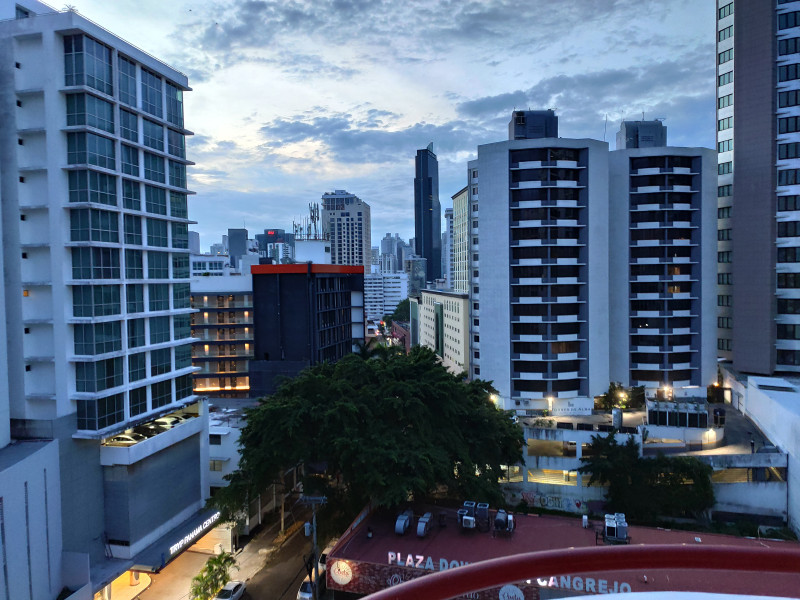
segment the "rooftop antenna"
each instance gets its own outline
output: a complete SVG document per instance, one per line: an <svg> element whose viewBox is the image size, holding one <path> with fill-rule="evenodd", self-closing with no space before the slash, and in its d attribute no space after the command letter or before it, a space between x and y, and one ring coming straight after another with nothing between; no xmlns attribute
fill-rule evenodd
<svg viewBox="0 0 800 600"><path fill-rule="evenodd" d="M606 113L605 116L604 133L603 137L603 141L607 140L606 139L606 136L608 120L608 113Z"/></svg>

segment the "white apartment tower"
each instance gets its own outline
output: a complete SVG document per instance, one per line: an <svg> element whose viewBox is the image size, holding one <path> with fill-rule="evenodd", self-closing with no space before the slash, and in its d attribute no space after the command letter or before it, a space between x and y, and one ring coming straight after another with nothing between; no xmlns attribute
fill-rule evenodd
<svg viewBox="0 0 800 600"><path fill-rule="evenodd" d="M365 272L369 272L371 268L371 229L370 206L356 196L343 190L336 190L332 192L325 192L322 197L323 208L322 215L322 222L331 243L331 264L342 265L361 265L365 267Z"/></svg>
<svg viewBox="0 0 800 600"><path fill-rule="evenodd" d="M469 192L468 185L452 196L453 208L452 263L452 287L454 291L465 293L469 292L470 270L470 234L472 226L470 211ZM475 233L477 233L477 214L474 223Z"/></svg>
<svg viewBox="0 0 800 600"><path fill-rule="evenodd" d="M0 108L0 188L4 279L2 307L9 325L3 336L12 447L30 439L57 439L59 469L45 469L45 488L60 479L60 491L30 505L33 514L3 511L3 519L48 523L48 544L57 540L69 561L84 555L89 573L73 567L70 586L85 585L96 593L127 568L129 561L170 531L196 519L207 495L207 415L192 390L188 228L185 135L182 94L189 89L186 76L74 12L57 12L34 0L0 8ZM13 539L14 555L27 555L27 565L12 571L0 587L0 598L55 598L60 572L42 538L29 533L28 540ZM111 437L178 409L184 418L180 425L128 446L114 445ZM14 485L40 492L31 482L15 480ZM2 483L0 497L16 492ZM48 518L47 507L60 513L58 519ZM2 546L3 557L12 547Z"/></svg>

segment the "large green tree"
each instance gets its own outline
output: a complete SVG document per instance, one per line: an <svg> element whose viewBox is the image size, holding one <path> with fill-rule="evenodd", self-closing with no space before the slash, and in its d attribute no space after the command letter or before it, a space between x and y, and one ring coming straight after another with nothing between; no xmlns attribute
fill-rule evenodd
<svg viewBox="0 0 800 600"><path fill-rule="evenodd" d="M215 597L221 588L231 580L230 571L231 567L236 567L236 561L232 554L223 551L222 553L209 558L201 571L192 579L191 583L190 596L191 600L210 600Z"/></svg>
<svg viewBox="0 0 800 600"><path fill-rule="evenodd" d="M625 513L632 520L653 521L662 516L698 516L713 506L715 501L710 477L713 468L693 457L683 456L672 457L660 455L652 459L639 456L639 444L631 435L623 445L617 441L616 432L612 431L606 436L594 435L581 461L580 473L590 473L589 485L598 484L608 486L606 496L609 510Z"/></svg>
<svg viewBox="0 0 800 600"><path fill-rule="evenodd" d="M241 432L239 469L228 477L231 485L218 491L213 502L231 516L243 505L248 495L276 481L282 468L299 463L314 464L327 463L327 475L336 477L351 502L358 504L370 500L379 505L391 506L436 492L447 491L462 497L495 502L501 499L498 478L504 473L500 466L519 463L522 453L522 432L506 413L495 408L489 397L492 389L488 381L467 381L444 368L432 350L416 346L409 354L385 351L349 355L335 364L319 364L283 384L275 394L247 413L247 425Z"/></svg>

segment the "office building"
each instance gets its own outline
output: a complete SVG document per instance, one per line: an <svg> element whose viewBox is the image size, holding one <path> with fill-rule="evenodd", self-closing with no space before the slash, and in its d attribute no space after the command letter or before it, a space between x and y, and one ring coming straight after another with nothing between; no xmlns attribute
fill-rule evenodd
<svg viewBox="0 0 800 600"><path fill-rule="evenodd" d="M415 305L414 311L418 325L418 343L434 350L442 359L442 364L454 373L468 372L469 366L470 299L468 294L448 291L436 291L428 289L422 290L419 297L411 298L411 303Z"/></svg>
<svg viewBox="0 0 800 600"><path fill-rule="evenodd" d="M431 142L426 149L418 150L415 161L414 198L415 232L415 253L426 260L426 281L434 281L442 277L441 264L441 231L441 209L439 199L438 162Z"/></svg>
<svg viewBox="0 0 800 600"><path fill-rule="evenodd" d="M454 291L465 293L469 292L470 270L470 241L472 232L477 235L477 220L474 221L474 229L470 217L470 207L468 186L466 186L452 196L453 208L452 263L452 287Z"/></svg>
<svg viewBox="0 0 800 600"><path fill-rule="evenodd" d="M255 355L249 366L251 395L258 397L273 393L282 377L293 377L306 367L323 362L334 362L353 351L365 338L364 299L364 270L362 266L331 265L304 263L285 265L256 265L252 267Z"/></svg>
<svg viewBox="0 0 800 600"><path fill-rule="evenodd" d="M33 0L22 0L0 8L0 152L0 185L4 282L2 308L5 313L2 357L6 373L0 420L10 432L9 456L32 465L2 483L4 533L1 598L55 598L63 587L107 594L110 582L134 564L159 568L163 561L143 553L147 547L158 547L164 562L172 559L170 531L186 526L193 530L207 498L207 418L205 406L192 392L187 189L183 95L189 89L187 77L71 10L60 12ZM113 439L127 430L177 410L183 417L170 429L123 446ZM0 444L9 438L0 432Z"/></svg>
<svg viewBox="0 0 800 600"><path fill-rule="evenodd" d="M291 262L294 258L295 251L294 244L295 238L294 234L288 233L282 229L269 229L264 231L263 234L256 234L255 238L258 248L258 255L262 258L270 258L276 263Z"/></svg>
<svg viewBox="0 0 800 600"><path fill-rule="evenodd" d="M364 276L364 298L366 318L371 321L380 320L383 316L392 314L400 302L408 297L408 277L406 273L371 273Z"/></svg>
<svg viewBox="0 0 800 600"><path fill-rule="evenodd" d="M247 229L228 229L227 242L228 253L230 257L231 267L237 268L239 259L248 253L248 233Z"/></svg>
<svg viewBox="0 0 800 600"><path fill-rule="evenodd" d="M336 190L332 192L325 192L322 197L322 223L331 245L331 264L338 265L359 265L364 267L366 272L370 272L371 258L371 229L370 206L356 196L343 190Z"/></svg>
<svg viewBox="0 0 800 600"><path fill-rule="evenodd" d="M623 123L617 138L617 150L610 153L610 222L612 231L627 231L628 235L610 235L609 242L611 380L655 388L665 385L675 387L711 385L716 379L716 320L712 318L716 308L716 154L712 149L671 147L666 145L667 129L658 121ZM617 292L629 288L628 302Z"/></svg>
<svg viewBox="0 0 800 600"><path fill-rule="evenodd" d="M478 159L468 163L470 221L471 375L493 381L506 407L549 408L549 399L590 398L606 390L610 380L629 385L709 385L715 377L713 324L706 315L713 314L714 235L713 153L706 149L658 146L667 136L659 122L624 123L621 132L622 143L636 145L609 153L606 143L587 139L519 138L519 128L543 121L543 130L557 134L557 121L553 124L548 111L515 111L508 130L519 139L478 146ZM609 231L628 232L610 238Z"/></svg>
<svg viewBox="0 0 800 600"><path fill-rule="evenodd" d="M798 47L797 40L800 33L800 7L794 2L765 3L754 0L735 2L718 1L717 9L717 120L719 238L718 341L721 356L732 361L733 368L739 372L766 375L776 372L800 372L800 307L796 291L800 286L799 213L800 129L797 108L800 104Z"/></svg>

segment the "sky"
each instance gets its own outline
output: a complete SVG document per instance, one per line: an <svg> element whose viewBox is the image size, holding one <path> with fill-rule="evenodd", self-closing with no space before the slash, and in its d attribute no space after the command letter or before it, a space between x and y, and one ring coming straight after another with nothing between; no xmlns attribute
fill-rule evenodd
<svg viewBox="0 0 800 600"><path fill-rule="evenodd" d="M193 91L185 94L185 125L196 134L187 141L188 158L197 164L189 169L190 212L204 252L230 228L247 227L252 237L266 228L287 229L307 216L309 203L319 202L323 192L344 188L371 205L373 247L387 232L413 238L413 185L415 152L432 142L438 158L442 210L452 205L451 196L466 185L467 161L477 157L477 145L505 140L512 109L556 109L560 137L607 139L612 150L621 119L665 118L670 146L715 146L715 3L692 0L440 0L232 0L70 0L75 10L187 75Z"/></svg>

